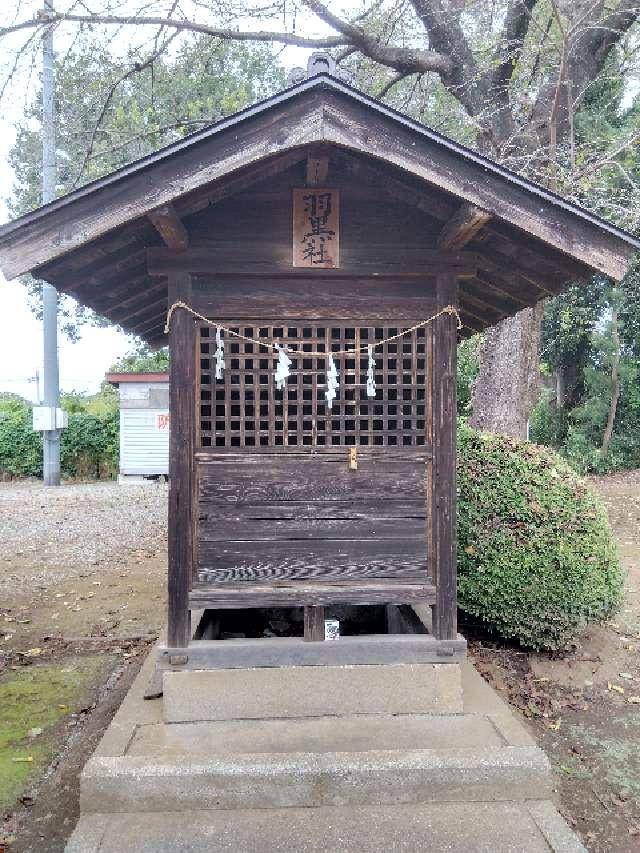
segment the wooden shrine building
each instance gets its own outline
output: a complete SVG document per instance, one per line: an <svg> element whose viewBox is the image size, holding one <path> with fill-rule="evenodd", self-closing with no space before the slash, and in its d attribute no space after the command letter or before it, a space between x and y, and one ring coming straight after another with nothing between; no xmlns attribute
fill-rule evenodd
<svg viewBox="0 0 640 853"><path fill-rule="evenodd" d="M28 214L0 229L0 265L7 278L30 272L157 348L168 343L171 351L168 660L174 665L194 665L199 640L192 640L191 611L304 606L306 640L324 638L324 616L336 605L431 605L434 633L420 636L344 637L344 642L283 644L277 639L246 641L244 665L275 665L285 644L293 661L388 662L396 659L445 660L459 657L465 647L456 629L456 557L455 400L456 342L599 272L618 280L625 275L640 242L628 234L325 74L321 73ZM221 665L215 650L203 665Z"/></svg>

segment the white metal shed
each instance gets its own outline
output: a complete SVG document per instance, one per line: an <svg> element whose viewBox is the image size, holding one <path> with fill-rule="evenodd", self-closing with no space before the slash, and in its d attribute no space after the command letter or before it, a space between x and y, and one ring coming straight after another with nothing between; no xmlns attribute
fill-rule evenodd
<svg viewBox="0 0 640 853"><path fill-rule="evenodd" d="M108 373L105 380L119 388L120 406L120 431L119 482L130 482L135 479L164 475L168 475L169 443L169 373Z"/></svg>

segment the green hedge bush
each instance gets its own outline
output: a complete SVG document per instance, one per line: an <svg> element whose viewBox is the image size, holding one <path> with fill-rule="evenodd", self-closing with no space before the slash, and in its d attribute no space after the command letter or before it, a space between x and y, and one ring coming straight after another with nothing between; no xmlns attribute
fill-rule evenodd
<svg viewBox="0 0 640 853"><path fill-rule="evenodd" d="M69 426L62 432L61 449L61 470L63 478L80 479L106 479L115 477L118 465L118 411L111 411L98 415L86 412L69 413ZM40 434L32 430L32 416L31 407L22 401L4 400L0 402L0 479L42 476L42 440Z"/></svg>
<svg viewBox="0 0 640 853"><path fill-rule="evenodd" d="M99 416L86 412L70 413L68 427L62 432L61 449L61 469L64 477L80 479L109 479L116 476L118 467L119 417L117 412Z"/></svg>
<svg viewBox="0 0 640 853"><path fill-rule="evenodd" d="M2 400L0 407L0 479L9 479L21 477L38 477L42 475L42 441L39 433L33 431L31 409L20 402L12 400Z"/></svg>
<svg viewBox="0 0 640 853"><path fill-rule="evenodd" d="M459 500L458 539L459 605L462 610L479 618L499 634L533 649L562 649L586 624L608 618L621 603L623 578L604 508L586 485L559 456L545 448L475 431L461 423L458 432L458 488Z"/></svg>

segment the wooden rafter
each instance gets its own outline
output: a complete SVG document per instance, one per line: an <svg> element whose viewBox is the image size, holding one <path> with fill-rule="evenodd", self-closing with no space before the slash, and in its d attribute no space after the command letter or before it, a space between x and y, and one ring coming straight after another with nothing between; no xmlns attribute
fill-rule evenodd
<svg viewBox="0 0 640 853"><path fill-rule="evenodd" d="M120 250L112 255L101 258L99 262L89 264L84 268L73 273L61 274L47 271L42 277L46 280L54 283L58 289L66 293L76 293L80 291L94 290L104 292L111 288L112 284L117 284L137 274L137 269L144 260L144 244L138 243L136 247Z"/></svg>
<svg viewBox="0 0 640 853"><path fill-rule="evenodd" d="M551 276L555 280L567 281L574 275L577 281L585 276L584 267L571 257L561 254L550 247L545 248L545 255L551 262L540 256L525 235L520 236L490 215L480 230L473 236L477 239L480 233L485 239L481 245L474 243L471 249L483 254L488 261L491 253L485 247L485 242L501 251L509 241L517 241L517 246L512 256L497 256L498 263L493 265L496 269L503 260L502 272L506 269L519 274L542 293L552 294L544 280ZM443 230L447 227L447 223L454 220L464 208L473 207L465 204L456 210L453 200L436 187L420 189L409 179L397 177L391 174L388 168L372 165L349 154L341 153L338 158L350 174L366 182L374 184L395 199L418 209L442 223Z"/></svg>
<svg viewBox="0 0 640 853"><path fill-rule="evenodd" d="M144 336L152 332L158 331L162 333L164 329L164 321L166 317L166 309L160 313L156 312L150 317L140 319L134 323L128 325L124 320L122 324L123 326L137 335Z"/></svg>
<svg viewBox="0 0 640 853"><path fill-rule="evenodd" d="M150 297L143 300L139 300L123 310L119 306L118 309L110 312L108 316L113 322L125 322L130 323L134 318L156 309L160 306L166 308L167 303L166 286L164 282L162 284L151 289L148 295Z"/></svg>
<svg viewBox="0 0 640 853"><path fill-rule="evenodd" d="M438 247L444 250L459 250L466 246L481 230L492 217L492 213L465 202L445 224L440 233L437 241Z"/></svg>
<svg viewBox="0 0 640 853"><path fill-rule="evenodd" d="M459 291L461 301L466 300L486 312L491 324L496 322L514 311L499 298L492 292L485 290L475 280L466 280L460 283L460 287Z"/></svg>
<svg viewBox="0 0 640 853"><path fill-rule="evenodd" d="M169 203L147 213L149 219L161 236L166 246L175 250L183 250L188 248L189 244L189 236L186 228L177 213L173 205Z"/></svg>
<svg viewBox="0 0 640 853"><path fill-rule="evenodd" d="M527 300L518 292L506 289L507 285L500 287L495 278L490 275L485 274L480 268L476 274L475 279L480 287L489 291L509 301L515 306L519 306L519 309L529 307L536 301L534 298Z"/></svg>

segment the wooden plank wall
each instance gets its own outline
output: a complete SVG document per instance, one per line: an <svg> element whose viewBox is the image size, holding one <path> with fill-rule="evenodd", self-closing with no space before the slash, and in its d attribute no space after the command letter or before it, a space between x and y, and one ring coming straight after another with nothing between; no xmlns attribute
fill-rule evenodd
<svg viewBox="0 0 640 853"><path fill-rule="evenodd" d="M348 447L336 452L285 452L232 454L224 453L199 454L196 463L198 483L198 582L218 585L286 581L312 581L338 582L381 579L427 582L425 465L428 455L425 451L393 449L375 453L359 448L357 470L350 470Z"/></svg>

